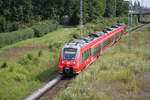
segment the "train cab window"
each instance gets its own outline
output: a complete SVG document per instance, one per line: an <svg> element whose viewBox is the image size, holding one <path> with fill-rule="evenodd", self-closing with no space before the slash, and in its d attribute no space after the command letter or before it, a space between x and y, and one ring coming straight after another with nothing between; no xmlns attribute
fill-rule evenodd
<svg viewBox="0 0 150 100"><path fill-rule="evenodd" d="M76 48L64 48L63 53L63 59L66 60L74 60L76 58L77 50Z"/></svg>

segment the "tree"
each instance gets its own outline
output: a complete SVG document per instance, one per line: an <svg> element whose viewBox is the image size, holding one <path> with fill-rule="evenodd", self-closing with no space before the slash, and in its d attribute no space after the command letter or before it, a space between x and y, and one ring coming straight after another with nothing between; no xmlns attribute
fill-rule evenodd
<svg viewBox="0 0 150 100"><path fill-rule="evenodd" d="M115 4L114 0L106 0L106 7L104 16L107 17L111 17L115 16Z"/></svg>
<svg viewBox="0 0 150 100"><path fill-rule="evenodd" d="M4 16L0 16L0 32L5 32L6 26L6 18Z"/></svg>
<svg viewBox="0 0 150 100"><path fill-rule="evenodd" d="M128 11L128 7L129 5L126 1L122 0L117 0L117 16L121 16L126 15Z"/></svg>
<svg viewBox="0 0 150 100"><path fill-rule="evenodd" d="M99 17L103 16L104 14L106 5L105 4L106 1L104 0L86 0L85 5L84 4L85 10L84 8L85 12L84 15L87 21L91 21L97 19Z"/></svg>

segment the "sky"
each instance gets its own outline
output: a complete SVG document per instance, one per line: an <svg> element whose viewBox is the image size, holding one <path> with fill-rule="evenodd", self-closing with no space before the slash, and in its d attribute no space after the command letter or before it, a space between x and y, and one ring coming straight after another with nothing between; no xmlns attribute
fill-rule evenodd
<svg viewBox="0 0 150 100"><path fill-rule="evenodd" d="M150 0L143 0L143 5L145 7L149 7L150 9ZM132 0L132 2L138 1L141 2L142 0ZM124 1L128 1L130 0L126 0Z"/></svg>
<svg viewBox="0 0 150 100"><path fill-rule="evenodd" d="M143 5L145 7L150 7L150 0L143 0ZM140 1L141 3L142 0L132 0L133 2L136 1Z"/></svg>

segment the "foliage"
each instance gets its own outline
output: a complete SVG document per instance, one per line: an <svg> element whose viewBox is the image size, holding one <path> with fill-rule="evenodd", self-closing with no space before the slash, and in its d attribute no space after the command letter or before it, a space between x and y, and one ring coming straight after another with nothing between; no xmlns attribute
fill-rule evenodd
<svg viewBox="0 0 150 100"><path fill-rule="evenodd" d="M0 33L0 48L5 46L6 45L7 45L18 42L19 41L31 38L35 36L38 37L42 36L49 32L53 31L57 29L58 25L57 21L53 20L46 20L48 21L43 21L43 23L31 26L33 27L31 28L26 28L26 26L14 24L13 25L12 23L13 27L11 27L11 31L14 30L18 30L16 29L20 28L20 30L11 32ZM1 21L1 17L0 19ZM1 22L0 24L1 26Z"/></svg>
<svg viewBox="0 0 150 100"><path fill-rule="evenodd" d="M27 65L29 63L29 59L26 57L21 57L18 62L19 64L23 65Z"/></svg>
<svg viewBox="0 0 150 100"><path fill-rule="evenodd" d="M35 31L35 35L36 37L40 37L44 35L49 32L49 28L48 24L41 24L39 25L35 25L31 28Z"/></svg>
<svg viewBox="0 0 150 100"><path fill-rule="evenodd" d="M42 50L39 50L38 55L38 57L41 57L43 54Z"/></svg>
<svg viewBox="0 0 150 100"><path fill-rule="evenodd" d="M104 16L108 17L121 16L126 15L128 10L128 5L130 4L126 1L122 0L106 0L106 8Z"/></svg>
<svg viewBox="0 0 150 100"><path fill-rule="evenodd" d="M80 4L80 0L36 0L22 0L24 1L16 0L1 0L0 3L0 27L0 32L7 32L13 28L13 24L12 26L11 23L14 23L14 26L18 26L18 22L20 24L29 24L33 22L31 21L39 21L43 20L54 19L58 21L60 23L63 17L67 15L70 19L70 24L79 24L79 16L80 16L79 12ZM104 14L109 17L114 16L114 1L112 0L84 0L83 3L83 11L84 23L94 20L103 16ZM126 13L128 4L126 5L125 6L125 1L121 0L116 0L117 2L117 17Z"/></svg>
<svg viewBox="0 0 150 100"><path fill-rule="evenodd" d="M3 62L0 67L0 68L4 68L8 67L8 66L7 62Z"/></svg>
<svg viewBox="0 0 150 100"><path fill-rule="evenodd" d="M4 16L0 16L0 32L4 32L6 29L6 18Z"/></svg>
<svg viewBox="0 0 150 100"><path fill-rule="evenodd" d="M40 37L44 35L49 32L50 32L56 29L57 27L57 23L53 21L46 21L48 22L44 23L32 26L32 28L35 32L35 36L38 37Z"/></svg>
<svg viewBox="0 0 150 100"><path fill-rule="evenodd" d="M33 59L33 55L29 53L28 55L27 53L27 57L30 61L31 60Z"/></svg>
<svg viewBox="0 0 150 100"><path fill-rule="evenodd" d="M10 46L2 48L1 49L0 56L3 53L7 54L8 52L14 52L12 51L11 51L11 47L13 48L14 46L16 47L23 48L18 52L22 55L21 56L13 57L7 60L7 64L9 64L9 66L5 68L0 68L0 78L1 82L0 89L0 100L22 100L30 94L30 93L38 88L47 81L51 79L53 74L56 74L58 71L57 67L58 57L59 48L56 48L55 46L55 51L43 48L31 49L26 49L25 51L23 50L24 46L27 46L33 43L40 44L46 46L48 46L50 42L56 43L61 40L63 43L69 39L69 34L76 30L76 28L72 27L74 28L62 28L50 33L45 36L38 38L34 38L23 41L16 44L10 45ZM4 57L0 57L0 65L1 67L3 61L4 63L6 59L5 56ZM10 51L6 51L8 47L10 50ZM42 52L42 54L37 54L40 52ZM21 59L22 59L24 60L21 61ZM20 65L20 60L21 62L21 64ZM41 55L40 57L38 56ZM31 57L31 61L30 59Z"/></svg>
<svg viewBox="0 0 150 100"><path fill-rule="evenodd" d="M29 28L25 28L27 29L24 29L12 32L5 33L1 33L0 36L0 47L4 47L3 46L11 44L17 42L21 40L24 40L30 38L34 36L34 31L31 29Z"/></svg>

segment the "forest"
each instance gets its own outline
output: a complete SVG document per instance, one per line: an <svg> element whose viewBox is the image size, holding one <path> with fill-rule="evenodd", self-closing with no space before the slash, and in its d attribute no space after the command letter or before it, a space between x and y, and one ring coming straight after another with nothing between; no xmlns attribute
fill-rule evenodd
<svg viewBox="0 0 150 100"><path fill-rule="evenodd" d="M75 25L79 24L79 18L80 4L80 0L0 0L0 32L8 32L15 31L26 26L34 25L32 24L40 21L52 19L50 20L57 20L60 24L64 16L69 16L70 20L70 22L69 24ZM127 14L128 7L129 3L127 1L121 0L83 0L83 9L84 23L93 21L94 20L98 18L105 17L123 16L123 15Z"/></svg>

